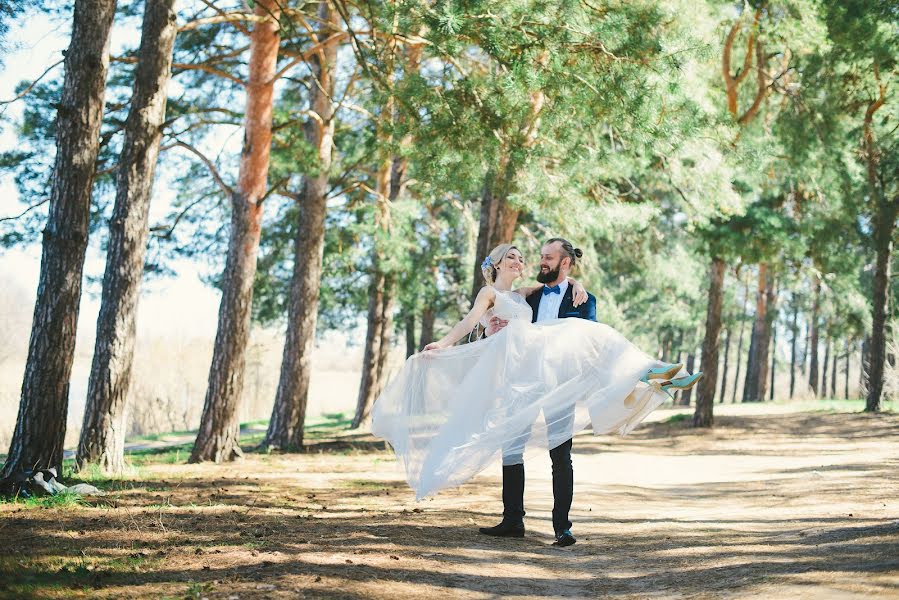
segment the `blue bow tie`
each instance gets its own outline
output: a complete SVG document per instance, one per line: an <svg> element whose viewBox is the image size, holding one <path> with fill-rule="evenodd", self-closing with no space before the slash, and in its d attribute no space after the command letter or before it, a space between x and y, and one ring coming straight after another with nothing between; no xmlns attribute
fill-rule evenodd
<svg viewBox="0 0 899 600"><path fill-rule="evenodd" d="M556 285L552 287L544 286L542 292L544 296L548 295L552 293L559 294L561 293L560 286Z"/></svg>

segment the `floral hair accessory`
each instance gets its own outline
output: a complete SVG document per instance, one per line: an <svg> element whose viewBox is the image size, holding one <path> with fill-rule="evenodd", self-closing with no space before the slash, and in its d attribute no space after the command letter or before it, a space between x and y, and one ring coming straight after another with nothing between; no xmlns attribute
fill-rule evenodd
<svg viewBox="0 0 899 600"><path fill-rule="evenodd" d="M484 260L481 265L482 270L493 266L493 262L490 256L487 256Z"/></svg>

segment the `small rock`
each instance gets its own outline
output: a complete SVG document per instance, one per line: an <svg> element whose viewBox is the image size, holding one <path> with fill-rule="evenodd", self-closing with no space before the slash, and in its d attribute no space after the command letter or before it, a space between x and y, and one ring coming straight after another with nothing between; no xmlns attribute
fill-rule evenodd
<svg viewBox="0 0 899 600"><path fill-rule="evenodd" d="M256 589L258 590L271 591L276 589L276 585L272 584L257 584Z"/></svg>
<svg viewBox="0 0 899 600"><path fill-rule="evenodd" d="M390 555L390 558L394 560L399 560L399 557L395 555Z"/></svg>

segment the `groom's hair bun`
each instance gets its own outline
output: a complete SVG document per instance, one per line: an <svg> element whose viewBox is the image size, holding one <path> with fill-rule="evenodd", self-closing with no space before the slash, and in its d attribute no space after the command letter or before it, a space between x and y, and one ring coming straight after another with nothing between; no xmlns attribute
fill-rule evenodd
<svg viewBox="0 0 899 600"><path fill-rule="evenodd" d="M574 267L578 258L583 257L583 251L578 248L574 248L571 242L563 238L551 238L545 243L548 245L557 242L561 244L563 253L567 254L571 261L571 266Z"/></svg>

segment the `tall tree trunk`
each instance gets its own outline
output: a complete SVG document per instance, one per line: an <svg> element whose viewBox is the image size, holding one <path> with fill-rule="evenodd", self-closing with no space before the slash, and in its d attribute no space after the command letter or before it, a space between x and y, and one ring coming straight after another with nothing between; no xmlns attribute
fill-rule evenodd
<svg viewBox="0 0 899 600"><path fill-rule="evenodd" d="M881 151L875 139L873 124L875 114L886 102L887 85L879 85L879 96L868 104L863 123L863 140L869 196L874 203L874 212L872 220L872 237L875 253L875 268L872 293L872 332L869 345L869 357L867 394L865 412L880 412L886 354L886 332L891 273L891 265L893 237L899 205L899 196L885 197L880 163Z"/></svg>
<svg viewBox="0 0 899 600"><path fill-rule="evenodd" d="M273 91L275 70L280 42L278 19L281 8L272 0L256 0L255 15L269 18L256 22L251 34L248 79L246 91L245 133L240 163L237 188L231 195L231 226L228 249L222 284L222 296L218 318L218 326L209 374L207 390L197 438L190 459L191 463L210 460L217 462L235 460L243 455L239 445L239 406L243 388L246 350L249 337L253 286L261 229L263 201L266 192L272 135Z"/></svg>
<svg viewBox="0 0 899 600"><path fill-rule="evenodd" d="M755 328L753 323L753 327L751 331L749 347L747 352L746 361L746 373L744 377L742 393L742 402L748 402L747 393L750 388L750 375L753 371L753 361L756 354L757 337Z"/></svg>
<svg viewBox="0 0 899 600"><path fill-rule="evenodd" d="M723 291L724 287L725 263L720 257L713 257L709 270L709 281L706 326L705 335L701 352L701 361L705 369L703 378L698 383L697 399L693 420L694 427L711 427L713 423L713 411L719 356L719 342L722 319ZM690 396L685 394L684 402L689 403ZM686 369L692 373L692 365ZM726 365L724 371L726 376Z"/></svg>
<svg viewBox="0 0 899 600"><path fill-rule="evenodd" d="M869 342L868 353L866 412L879 412L881 408L881 398L884 381L884 364L886 357L886 331L891 273L891 262L893 239L899 201L882 199L879 203L877 214L874 223L873 239L876 253L872 298L872 331Z"/></svg>
<svg viewBox="0 0 899 600"><path fill-rule="evenodd" d="M124 453L126 402L130 386L135 342L135 321L148 234L148 215L166 105L174 42L177 31L174 0L146 0L141 31L141 41L133 91L118 168L115 204L111 222L96 339L84 417L77 452L77 465L96 464L104 471L116 474L124 469Z"/></svg>
<svg viewBox="0 0 899 600"><path fill-rule="evenodd" d="M770 377L769 398L770 402L774 400L777 357L777 327L775 322L772 326L772 335L771 360Z"/></svg>
<svg viewBox="0 0 899 600"><path fill-rule="evenodd" d="M761 383L767 369L763 365L767 360L767 296L766 292L767 284L767 266L764 262L759 264L755 319L753 328L743 394L743 402L751 402L762 401L764 394L764 387Z"/></svg>
<svg viewBox="0 0 899 600"><path fill-rule="evenodd" d="M394 275L383 268L383 244L375 239L372 272L369 290L368 321L362 371L356 409L352 425L353 429L361 426L368 418L371 406L382 390L393 325L392 317L394 304L395 288ZM383 162L378 175L376 225L379 234L388 235L390 214L389 202L399 195L399 186L392 188L390 175L393 159Z"/></svg>
<svg viewBox="0 0 899 600"><path fill-rule="evenodd" d="M0 489L15 490L24 473L30 469L53 468L61 475L71 369L74 355L84 259L87 246L91 199L103 112L110 32L115 10L115 0L75 1L71 42L65 54L65 75L56 121L56 154L51 181L48 222L43 232L41 265L26 367L22 385L18 415L8 454L0 478Z"/></svg>
<svg viewBox="0 0 899 600"><path fill-rule="evenodd" d="M845 376L844 397L847 401L850 398L849 393L849 382L850 360L850 345L847 339L845 347Z"/></svg>
<svg viewBox="0 0 899 600"><path fill-rule="evenodd" d="M372 404L380 393L384 383L386 357L389 352L390 332L393 326L392 321L394 286L393 278L376 268L369 287L368 324L363 362L362 378L352 427L356 428L362 425L368 418Z"/></svg>
<svg viewBox="0 0 899 600"><path fill-rule="evenodd" d="M682 391L680 399L679 405L685 406L689 406L691 399L693 390L692 389ZM693 372L695 365L695 354L691 352L687 354L686 368L688 372Z"/></svg>
<svg viewBox="0 0 899 600"><path fill-rule="evenodd" d="M729 354L731 343L731 328L728 326L725 336L725 344L721 382L721 386L719 396L719 403L723 403L726 396L726 390L727 378L729 367Z"/></svg>
<svg viewBox="0 0 899 600"><path fill-rule="evenodd" d="M436 310L432 307L428 307L422 310L421 323L421 334L419 344L419 350L421 350L428 344L434 341L434 328L436 317Z"/></svg>
<svg viewBox="0 0 899 600"><path fill-rule="evenodd" d="M337 43L328 43L313 53L308 62L314 82L310 87L310 109L313 113L304 124L305 140L316 151L317 164L313 171L305 175L297 215L294 262L288 308L287 328L278 386L268 429L261 446L289 451L303 449L304 426L311 375L311 359L314 348L322 270L328 185L332 159L334 128L334 76L338 47ZM337 14L328 2L321 2L318 9L318 30L313 43L319 44L339 29Z"/></svg>
<svg viewBox="0 0 899 600"><path fill-rule="evenodd" d="M820 397L827 398L827 384L828 370L831 352L831 345L825 337L825 355L821 377Z"/></svg>
<svg viewBox="0 0 899 600"><path fill-rule="evenodd" d="M798 323L798 304L794 304L793 318L791 324L791 341L790 378L789 399L794 398L796 369L797 349Z"/></svg>
<svg viewBox="0 0 899 600"><path fill-rule="evenodd" d="M405 326L406 348L406 358L408 358L417 352L416 328L415 314L410 311L405 316Z"/></svg>
<svg viewBox="0 0 899 600"><path fill-rule="evenodd" d="M836 398L836 389L837 369L839 354L837 348L836 341L833 344L833 350L834 354L832 362L831 372L830 393L830 398Z"/></svg>
<svg viewBox="0 0 899 600"><path fill-rule="evenodd" d="M471 293L471 298L473 302L484 283L480 265L491 249L498 245L512 240L517 223L519 212L508 205L508 199L512 174L508 159L504 158L501 162L498 170L487 172L482 193L478 235L476 247L474 274Z"/></svg>
<svg viewBox="0 0 899 600"><path fill-rule="evenodd" d="M493 247L501 243L510 242L513 238L520 211L508 205L508 199L513 189L521 162L511 157L521 155L523 150L533 147L536 142L540 123L540 117L545 104L545 93L541 90L530 92L530 108L522 123L506 142L497 166L487 172L483 189L471 295L472 304L480 289L484 284L480 264ZM536 61L544 64L550 57L545 51Z"/></svg>
<svg viewBox="0 0 899 600"><path fill-rule="evenodd" d="M805 377L807 373L806 368L806 364L808 360L809 356L810 321L806 320L805 327L805 332L804 345L802 355L802 360L800 364L800 371L802 376Z"/></svg>
<svg viewBox="0 0 899 600"><path fill-rule="evenodd" d="M771 342L776 326L776 321L778 312L776 303L777 294L774 275L768 274L765 292L766 298L766 313L764 323L764 330L763 335L760 339L761 343L758 354L759 378L758 387L758 401L764 401L767 393L769 372L769 356L772 352Z"/></svg>
<svg viewBox="0 0 899 600"><path fill-rule="evenodd" d="M357 428L367 421L373 403L380 393L385 383L393 323L393 313L395 301L395 275L384 268L384 245L378 236L388 237L390 228L390 204L400 196L406 184L407 158L387 155L381 161L377 177L376 233L373 251L372 275L369 287L368 321L362 371L356 409L351 428ZM408 73L418 72L423 45L413 45L406 48L404 71ZM390 95L382 111L382 117L386 122L380 124L379 135L389 136L389 126L394 118L394 100ZM408 147L413 143L412 135L407 135L401 142L401 146Z"/></svg>
<svg viewBox="0 0 899 600"><path fill-rule="evenodd" d="M821 282L820 277L816 275L815 280L812 312L809 324L810 329L809 342L810 348L809 383L814 395L818 396L818 362L819 358L818 354L819 338L819 317L821 294Z"/></svg>
<svg viewBox="0 0 899 600"><path fill-rule="evenodd" d="M869 378L868 375L868 371L870 363L870 336L866 335L863 339L861 346L860 353L859 392L860 390L860 396L867 398Z"/></svg>
<svg viewBox="0 0 899 600"><path fill-rule="evenodd" d="M748 296L749 284L747 280L744 284L743 304L740 315L740 330L738 339L737 358L737 362L731 402L732 404L736 402L737 392L739 386L741 365L743 350L743 346L745 327L746 308L748 301Z"/></svg>

